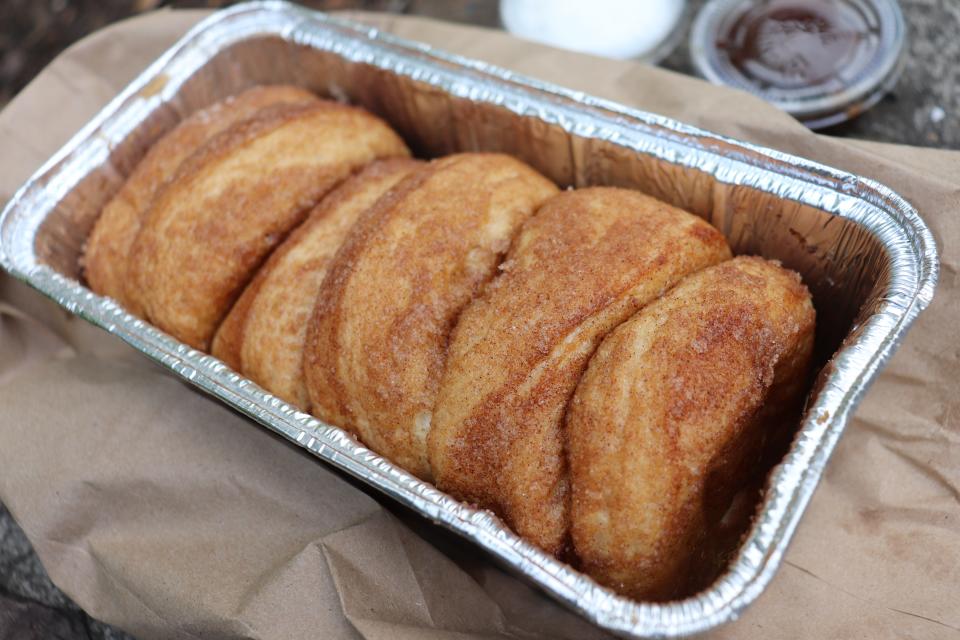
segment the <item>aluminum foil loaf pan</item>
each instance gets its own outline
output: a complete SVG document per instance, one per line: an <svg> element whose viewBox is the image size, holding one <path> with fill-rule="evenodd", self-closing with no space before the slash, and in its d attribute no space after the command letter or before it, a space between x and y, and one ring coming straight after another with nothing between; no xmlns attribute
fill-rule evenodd
<svg viewBox="0 0 960 640"><path fill-rule="evenodd" d="M714 135L680 123L547 84L281 2L242 4L206 19L134 81L16 194L0 218L0 259L7 270L73 312L119 336L184 379L344 471L469 540L567 606L602 627L627 637L667 637L696 633L736 618L770 581L838 439L863 393L932 295L939 267L933 237L912 206L883 185L798 158ZM707 589L687 599L666 603L641 603L622 597L517 537L490 513L464 505L361 446L352 436L290 407L208 355L187 347L87 289L79 280L78 256L97 215L152 143L189 113L257 83L291 83L364 107L386 119L422 158L464 151L504 151L527 162L560 185L616 185L638 189L704 217L725 234L735 252L773 257L800 273L812 292L818 313L817 348L822 366L789 452L771 472L758 511L726 571Z"/></svg>

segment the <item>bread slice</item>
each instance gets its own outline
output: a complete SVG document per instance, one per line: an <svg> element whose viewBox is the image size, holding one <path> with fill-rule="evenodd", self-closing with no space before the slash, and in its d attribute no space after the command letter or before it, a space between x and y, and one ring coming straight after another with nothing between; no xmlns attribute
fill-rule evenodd
<svg viewBox="0 0 960 640"><path fill-rule="evenodd" d="M182 164L177 174L157 196L130 251L126 295L147 320L182 341L200 350L208 350L215 330L266 257L332 188L368 163L379 158L405 156L409 153L402 140L383 121L360 109L329 102L304 105L281 105L265 110L258 117L235 125L210 141Z"/></svg>
<svg viewBox="0 0 960 640"><path fill-rule="evenodd" d="M429 443L430 461L438 487L461 499L494 510L519 534L551 553L561 552L568 534L567 481L561 430L565 409L593 351L605 334L688 274L731 257L724 236L700 218L635 191L598 187L565 192L546 203L524 226L497 279L462 314L451 341L445 376L440 386Z"/></svg>
<svg viewBox="0 0 960 640"><path fill-rule="evenodd" d="M421 478L429 478L426 443L436 393L443 370L449 334L460 312L494 274L518 227L546 200L557 192L557 187L522 162L505 155L472 153L449 156L433 162L407 178L401 185L360 218L335 259L318 296L304 363L312 411L320 418L357 433L366 445Z"/></svg>
<svg viewBox="0 0 960 640"><path fill-rule="evenodd" d="M92 290L102 295L110 296L128 308L130 304L125 295L125 288L128 254L146 213L156 194L176 173L182 162L210 139L237 123L252 118L261 110L274 105L288 103L292 104L317 102L318 98L306 90L286 85L272 85L255 87L194 113L157 141L138 164L121 188L104 208L96 222L86 244L83 258L84 276ZM136 314L140 310L130 309Z"/></svg>
<svg viewBox="0 0 960 640"><path fill-rule="evenodd" d="M217 331L213 342L212 353L240 373L253 380L265 389L305 411L309 410L309 398L303 376L303 353L308 323L321 285L331 261L358 217L422 163L408 158L394 158L373 163L325 197L304 222L276 249L245 290Z"/></svg>
<svg viewBox="0 0 960 640"><path fill-rule="evenodd" d="M816 318L809 293L797 274L762 258L740 257L692 275L611 333L602 343L579 384L566 420L572 494L572 540L583 569L598 581L635 598L661 600L687 594L706 561L701 549L718 528L734 497L753 474L765 440L793 426L807 384Z"/></svg>

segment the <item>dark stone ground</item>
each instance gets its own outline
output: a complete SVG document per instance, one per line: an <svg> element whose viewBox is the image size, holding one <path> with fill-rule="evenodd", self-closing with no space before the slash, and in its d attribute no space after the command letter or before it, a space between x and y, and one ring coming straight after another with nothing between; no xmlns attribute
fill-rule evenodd
<svg viewBox="0 0 960 640"><path fill-rule="evenodd" d="M868 113L853 122L835 127L827 133L897 143L960 149L960 3L956 0L900 0L910 28L906 68L895 90ZM0 0L0 108L66 46L87 34L115 20L161 6L186 7L219 7L233 3L222 0ZM417 14L489 26L499 26L496 0L301 0L301 4L325 10L359 8ZM686 46L680 46L665 62L666 67L686 73L693 73ZM687 14L692 17L705 0L690 0Z"/></svg>
<svg viewBox="0 0 960 640"><path fill-rule="evenodd" d="M901 0L910 29L906 68L895 90L870 111L855 121L829 129L829 134L905 144L960 149L960 3L956 0ZM175 0L167 3L156 0L0 0L0 109L66 46L112 21L161 6L190 7L217 7L231 3L214 0ZM27 539L5 508L0 503L0 640L54 638L67 640L86 639L118 639L130 637L89 617L51 583ZM301 3L321 9L360 8L419 14L490 26L499 26L496 0L314 0ZM693 73L685 46L680 46L663 64L672 70ZM688 15L693 15L705 0L691 0Z"/></svg>
<svg viewBox="0 0 960 640"><path fill-rule="evenodd" d="M960 0L900 0L909 30L904 71L893 91L868 112L853 121L822 131L831 135L853 137L877 141L921 146L960 149ZM664 66L688 74L694 73L686 46L681 46L665 61ZM687 15L689 20L706 0L690 0Z"/></svg>

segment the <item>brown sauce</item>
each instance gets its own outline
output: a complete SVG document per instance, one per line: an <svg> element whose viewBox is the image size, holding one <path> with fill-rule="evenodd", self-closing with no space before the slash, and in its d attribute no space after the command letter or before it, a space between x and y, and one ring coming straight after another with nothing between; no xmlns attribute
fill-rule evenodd
<svg viewBox="0 0 960 640"><path fill-rule="evenodd" d="M848 6L833 0L771 0L755 4L736 19L718 38L717 45L720 50L725 50L730 61L743 75L763 88L794 89L827 83L844 75L844 70L854 66L854 61L876 45L876 39L869 37L877 31L858 12L850 11Z"/></svg>

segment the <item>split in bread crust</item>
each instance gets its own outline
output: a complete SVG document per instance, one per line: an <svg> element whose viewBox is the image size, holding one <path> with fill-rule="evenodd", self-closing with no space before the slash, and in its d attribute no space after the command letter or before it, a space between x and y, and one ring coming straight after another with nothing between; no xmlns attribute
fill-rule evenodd
<svg viewBox="0 0 960 640"><path fill-rule="evenodd" d="M137 315L141 310L131 309L124 290L126 279L128 254L145 216L158 190L174 176L183 161L210 139L236 123L252 118L263 109L277 104L318 102L318 98L306 90L285 85L255 87L194 113L157 141L138 164L121 188L105 207L96 222L84 249L84 275L92 290L115 299Z"/></svg>
<svg viewBox="0 0 960 640"><path fill-rule="evenodd" d="M443 370L449 333L461 310L493 276L517 229L545 200L557 193L557 187L525 164L507 155L468 153L439 159L417 171L360 218L333 262L320 291L307 342L304 365L312 411L322 419L358 434L365 444L421 478L430 479L425 445L437 388Z"/></svg>
<svg viewBox="0 0 960 640"><path fill-rule="evenodd" d="M430 461L438 487L459 498L495 511L519 534L551 553L561 552L568 533L567 480L561 430L565 409L591 354L605 334L686 275L731 257L724 237L702 219L633 190L598 187L565 192L546 203L523 227L497 277L463 313L452 336L447 364L437 400L429 442Z"/></svg>
<svg viewBox="0 0 960 640"><path fill-rule="evenodd" d="M359 216L422 163L408 158L394 158L374 162L324 198L304 222L273 253L241 295L217 331L213 342L212 353L240 373L253 380L265 389L305 411L309 411L309 398L303 376L303 353L308 323L322 282L331 260Z"/></svg>
<svg viewBox="0 0 960 640"><path fill-rule="evenodd" d="M175 178L158 194L131 249L125 293L153 324L195 348L207 350L216 328L265 258L325 195L341 181L375 159L409 155L402 140L384 122L363 110L330 102L302 105L280 105L264 110L256 118L237 124L211 140L181 165Z"/></svg>
<svg viewBox="0 0 960 640"><path fill-rule="evenodd" d="M692 275L611 333L602 343L579 384L565 420L572 492L571 529L575 552L586 572L602 583L634 598L661 600L685 594L692 586L688 581L702 563L701 551L756 464L764 440L791 426L807 383L816 317L809 293L797 274L762 258L740 257Z"/></svg>

